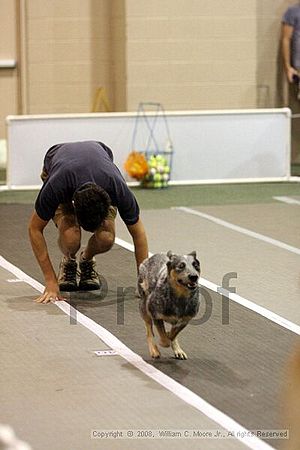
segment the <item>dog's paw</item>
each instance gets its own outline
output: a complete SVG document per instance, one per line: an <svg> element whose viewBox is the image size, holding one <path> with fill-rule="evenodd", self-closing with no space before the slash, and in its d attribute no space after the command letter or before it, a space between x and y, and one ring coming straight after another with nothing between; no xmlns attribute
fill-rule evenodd
<svg viewBox="0 0 300 450"><path fill-rule="evenodd" d="M171 344L174 355L176 359L185 360L187 359L187 354L183 351L178 342L176 338Z"/></svg>
<svg viewBox="0 0 300 450"><path fill-rule="evenodd" d="M161 355L156 345L154 346L150 349L150 354L152 358L156 359L160 358Z"/></svg>
<svg viewBox="0 0 300 450"><path fill-rule="evenodd" d="M187 360L188 359L187 354L182 350L178 350L180 351L176 350L178 351L174 352L174 355L176 359L185 360Z"/></svg>

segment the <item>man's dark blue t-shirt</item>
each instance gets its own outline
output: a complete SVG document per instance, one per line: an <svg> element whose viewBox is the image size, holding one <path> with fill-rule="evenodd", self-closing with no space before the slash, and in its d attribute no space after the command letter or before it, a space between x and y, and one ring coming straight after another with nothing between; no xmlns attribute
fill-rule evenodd
<svg viewBox="0 0 300 450"><path fill-rule="evenodd" d="M111 150L103 143L94 141L86 141L82 142L75 142L60 144L51 147L46 154L44 161L44 170L48 175L39 193L35 203L35 208L39 217L44 220L49 220L54 217L55 212L59 204L67 203L71 203L74 192L81 186L88 182L92 182L100 186L109 194L113 206L116 206L123 221L128 225L133 225L138 221L139 215L139 207L133 194L128 187L125 180L117 167L113 162L113 155Z"/></svg>

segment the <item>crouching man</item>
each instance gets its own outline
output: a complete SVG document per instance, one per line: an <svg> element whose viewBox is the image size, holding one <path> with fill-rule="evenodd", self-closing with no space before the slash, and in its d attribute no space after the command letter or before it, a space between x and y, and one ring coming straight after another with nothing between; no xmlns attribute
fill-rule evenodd
<svg viewBox="0 0 300 450"><path fill-rule="evenodd" d="M146 233L140 217L139 207L137 202L116 165L114 164L112 151L104 143L93 141L83 141L55 145L46 152L42 173L43 185L35 202L35 208L29 223L29 235L33 251L43 273L45 281L45 291L36 300L39 304L63 299L61 292L66 291L100 289L100 284L96 266L95 255L109 251L113 245L115 237L115 219L118 212L126 225L133 240L137 267L148 257L148 249ZM63 256L59 268L57 276L50 259L44 234L44 229L52 218L58 230L58 244ZM77 284L78 265L76 257L81 247L81 229L92 233L85 248L79 253L79 283Z"/></svg>

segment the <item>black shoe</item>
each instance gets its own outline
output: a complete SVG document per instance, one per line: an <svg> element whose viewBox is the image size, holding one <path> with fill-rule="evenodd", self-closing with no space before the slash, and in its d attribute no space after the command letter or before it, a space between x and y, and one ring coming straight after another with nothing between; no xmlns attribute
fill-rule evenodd
<svg viewBox="0 0 300 450"><path fill-rule="evenodd" d="M96 268L96 262L94 257L92 260L86 260L81 257L83 256L81 256L79 264L80 271L80 275L79 288L81 290L87 291L94 290L99 290L101 286L98 274Z"/></svg>
<svg viewBox="0 0 300 450"><path fill-rule="evenodd" d="M65 291L69 292L77 290L77 264L76 259L68 258L64 256L61 261L59 268L58 279L58 284L61 291Z"/></svg>

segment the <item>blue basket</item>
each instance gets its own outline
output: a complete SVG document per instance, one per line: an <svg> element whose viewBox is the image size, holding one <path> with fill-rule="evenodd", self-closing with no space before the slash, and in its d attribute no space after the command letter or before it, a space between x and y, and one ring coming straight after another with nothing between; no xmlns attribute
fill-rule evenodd
<svg viewBox="0 0 300 450"><path fill-rule="evenodd" d="M172 169L173 149L170 134L165 112L163 106L159 103L139 103L132 140L132 150L140 147L137 143L139 125L145 125L149 136L146 135L146 141L143 133L142 137L145 141L145 149L140 151L146 157L149 167L149 173L140 181L140 186L144 188L154 188L159 189L168 187ZM163 128L163 132L160 133L160 142L163 138L165 142L165 150L162 150L162 146L158 144L157 130L159 123Z"/></svg>

